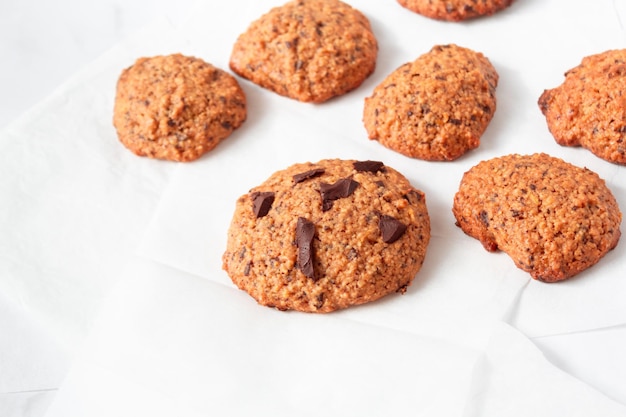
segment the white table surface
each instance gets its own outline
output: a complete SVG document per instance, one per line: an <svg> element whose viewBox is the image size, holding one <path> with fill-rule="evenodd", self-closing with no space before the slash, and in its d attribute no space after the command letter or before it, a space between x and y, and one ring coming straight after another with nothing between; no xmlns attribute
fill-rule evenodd
<svg viewBox="0 0 626 417"><path fill-rule="evenodd" d="M56 0L52 2L40 0L5 0L0 3L0 116L0 130L7 126L40 101L54 92L55 88L87 64L114 45L160 16L166 16L175 23L194 2L190 0L180 0L176 2L139 0L82 2L77 0ZM42 324L25 313L19 300L10 299L0 293L0 415L6 417L23 416L34 417L43 416L70 368L76 352L58 343L55 338ZM609 328L563 335L533 338L534 343L551 363L619 403L626 404L626 324ZM0 204L12 204L1 200Z"/></svg>

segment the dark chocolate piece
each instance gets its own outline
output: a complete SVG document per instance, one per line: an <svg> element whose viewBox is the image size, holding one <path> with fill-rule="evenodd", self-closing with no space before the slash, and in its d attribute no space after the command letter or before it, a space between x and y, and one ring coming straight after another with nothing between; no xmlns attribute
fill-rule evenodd
<svg viewBox="0 0 626 417"><path fill-rule="evenodd" d="M382 240L386 243L393 243L399 239L405 232L408 227L393 217L386 215L381 215L379 221L378 225L382 236Z"/></svg>
<svg viewBox="0 0 626 417"><path fill-rule="evenodd" d="M367 160L368 161L359 161L352 163L355 169L360 172L370 172L372 173L383 172L385 167L383 163L384 162Z"/></svg>
<svg viewBox="0 0 626 417"><path fill-rule="evenodd" d="M263 217L267 215L275 199L275 192L254 192L251 196L253 203L253 212L257 218Z"/></svg>
<svg viewBox="0 0 626 417"><path fill-rule="evenodd" d="M485 227L489 227L490 222L489 219L489 215L485 210L481 210L481 211L479 214L479 218Z"/></svg>
<svg viewBox="0 0 626 417"><path fill-rule="evenodd" d="M307 277L317 281L314 273L313 256L313 240L315 233L315 224L302 217L299 217L296 226L296 244L298 249L297 258L297 267Z"/></svg>
<svg viewBox="0 0 626 417"><path fill-rule="evenodd" d="M316 168L293 176L293 180L295 184L302 182L308 179L316 177L323 174L325 170L321 168Z"/></svg>
<svg viewBox="0 0 626 417"><path fill-rule="evenodd" d="M317 302L314 306L318 309L322 308L325 302L325 293L320 293L316 298Z"/></svg>
<svg viewBox="0 0 626 417"><path fill-rule="evenodd" d="M403 198L407 200L410 204L415 204L422 201L423 195L418 192L414 190L410 190L408 193L403 196Z"/></svg>
<svg viewBox="0 0 626 417"><path fill-rule="evenodd" d="M331 209L334 201L341 198L345 198L351 195L357 187L360 184L350 178L345 178L339 180L333 184L320 183L320 191L322 199L322 210L327 211Z"/></svg>

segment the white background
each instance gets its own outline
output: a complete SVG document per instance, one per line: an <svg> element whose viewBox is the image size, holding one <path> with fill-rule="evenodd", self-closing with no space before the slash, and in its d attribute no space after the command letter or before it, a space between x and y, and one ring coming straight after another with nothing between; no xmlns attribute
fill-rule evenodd
<svg viewBox="0 0 626 417"><path fill-rule="evenodd" d="M189 0L168 1L127 0L119 1L99 0L86 2L77 0L2 0L0 7L0 130L18 118L33 106L50 95L76 72L125 38L161 16L168 16L173 22L185 16L195 1ZM21 416L42 416L66 375L75 351L60 346L57 338L27 312L20 301L0 293L0 415L8 417ZM0 205L10 204L0 196Z"/></svg>
<svg viewBox="0 0 626 417"><path fill-rule="evenodd" d="M74 74L109 49L161 16L166 16L175 24L185 19L194 2L187 0L170 3L163 1L108 1L86 2L63 0L47 2L41 0L17 1L13 0L0 2L0 129L9 126L31 108L50 95ZM0 416L43 416L64 380L80 349L81 338L87 335L92 321L85 320L83 330L70 346L49 327L44 320L32 313L23 301L12 296L0 293ZM626 405L626 359L623 354L626 349L626 324L617 324L607 328L530 338L552 364L619 403ZM620 25L626 17L623 5L614 0L613 6ZM557 80L568 67L577 63L568 61L560 73L545 77ZM558 33L559 21L553 21L554 27L547 31L556 37L565 35ZM610 44L626 46L623 29L620 38L611 40ZM541 2L519 0L519 7L532 7ZM567 16L584 23L587 15ZM510 68L503 68L503 75L512 72ZM1 205L16 203L0 200ZM523 37L526 33L517 33L515 37ZM96 315L95 310L88 312L89 316Z"/></svg>

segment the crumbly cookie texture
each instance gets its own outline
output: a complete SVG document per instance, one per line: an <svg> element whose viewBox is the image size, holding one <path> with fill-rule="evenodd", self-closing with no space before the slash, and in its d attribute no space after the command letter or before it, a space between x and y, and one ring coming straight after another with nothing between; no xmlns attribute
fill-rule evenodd
<svg viewBox="0 0 626 417"><path fill-rule="evenodd" d="M338 0L294 0L271 10L254 22L239 37L234 45L230 59L230 67L237 74L271 91L304 102L320 103L355 89L374 71L377 57L378 45L368 20L361 12Z"/></svg>
<svg viewBox="0 0 626 417"><path fill-rule="evenodd" d="M166 56L145 57L137 59L133 65L122 72L117 83L113 122L120 141L136 155L182 162L192 161L211 150L244 122L246 118L246 98L236 79L231 75L197 58L175 54Z"/></svg>
<svg viewBox="0 0 626 417"><path fill-rule="evenodd" d="M483 16L488 16L508 7L513 3L513 0L398 0L399 4L408 9L427 17L439 20L452 21L456 22Z"/></svg>
<svg viewBox="0 0 626 417"><path fill-rule="evenodd" d="M564 83L553 89L545 90L538 100L538 104L547 121L548 127L557 143L566 146L582 146L601 158L617 164L626 164L626 49L611 50L584 58L580 65L566 72Z"/></svg>
<svg viewBox="0 0 626 417"><path fill-rule="evenodd" d="M498 81L498 74L490 62L483 54L452 44L436 46L414 61L403 65L397 69L375 88L372 95L365 99L363 121L370 139L377 140L386 147L410 157L428 160L447 161L456 159L468 151L479 146L481 137L496 111L496 99L495 92Z"/></svg>
<svg viewBox="0 0 626 417"><path fill-rule="evenodd" d="M430 224L424 194L413 187L403 175L380 162L330 159L312 163L300 163L275 173L263 183L238 199L228 234L227 248L223 256L223 267L237 286L248 293L261 304L283 310L323 313L373 301L393 292L404 293L422 266L430 236Z"/></svg>
<svg viewBox="0 0 626 417"><path fill-rule="evenodd" d="M527 155L509 155L481 162L465 173L454 199L453 212L459 227L467 234L479 240L488 251L502 250L512 258L516 266L530 273L533 278L547 282L560 281L571 277L595 264L618 244L622 214L613 195L604 182L597 174L585 168L580 168L557 158L544 154Z"/></svg>

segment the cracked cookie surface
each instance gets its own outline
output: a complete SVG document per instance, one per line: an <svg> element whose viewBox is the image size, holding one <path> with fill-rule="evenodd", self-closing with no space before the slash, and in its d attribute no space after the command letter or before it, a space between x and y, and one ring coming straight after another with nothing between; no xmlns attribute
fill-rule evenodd
<svg viewBox="0 0 626 417"><path fill-rule="evenodd" d="M580 65L566 72L564 83L553 89L544 90L537 103L545 117L550 131L557 143L564 146L582 146L604 160L622 165L626 165L626 49L612 50L583 58Z"/></svg>
<svg viewBox="0 0 626 417"><path fill-rule="evenodd" d="M246 98L235 77L197 58L174 54L173 55L138 58L132 66L122 71L117 84L113 121L120 141L136 155L182 162L192 161L211 150L244 122L246 118Z"/></svg>
<svg viewBox="0 0 626 417"><path fill-rule="evenodd" d="M402 65L388 76L374 90L372 95L365 99L363 121L370 139L377 140L384 146L410 157L428 160L448 161L456 159L468 151L479 146L481 137L489 124L496 110L496 99L495 92L499 76L485 55L453 44L436 46L412 62Z"/></svg>
<svg viewBox="0 0 626 417"><path fill-rule="evenodd" d="M377 161L357 161L332 159L311 163L299 163L275 173L267 180L238 199L228 234L227 248L223 256L223 267L237 286L248 293L261 304L279 309L323 313L373 301L393 292L404 293L422 266L430 236L430 222L423 193L414 188L402 174Z"/></svg>
<svg viewBox="0 0 626 417"><path fill-rule="evenodd" d="M281 95L305 102L321 103L333 97L344 94L358 87L375 69L378 45L368 20L361 12L338 0L295 0L273 9L252 23L238 38L231 53L230 66L234 72L258 85Z"/></svg>
<svg viewBox="0 0 626 417"><path fill-rule="evenodd" d="M527 155L509 155L481 162L465 173L454 198L453 211L458 226L467 234L479 240L488 251L500 250L508 254L519 268L530 273L533 278L547 282L552 282L567 279L592 266L617 245L620 237L621 212L613 195L604 182L597 174L585 168L580 168L557 158L544 154Z"/></svg>

